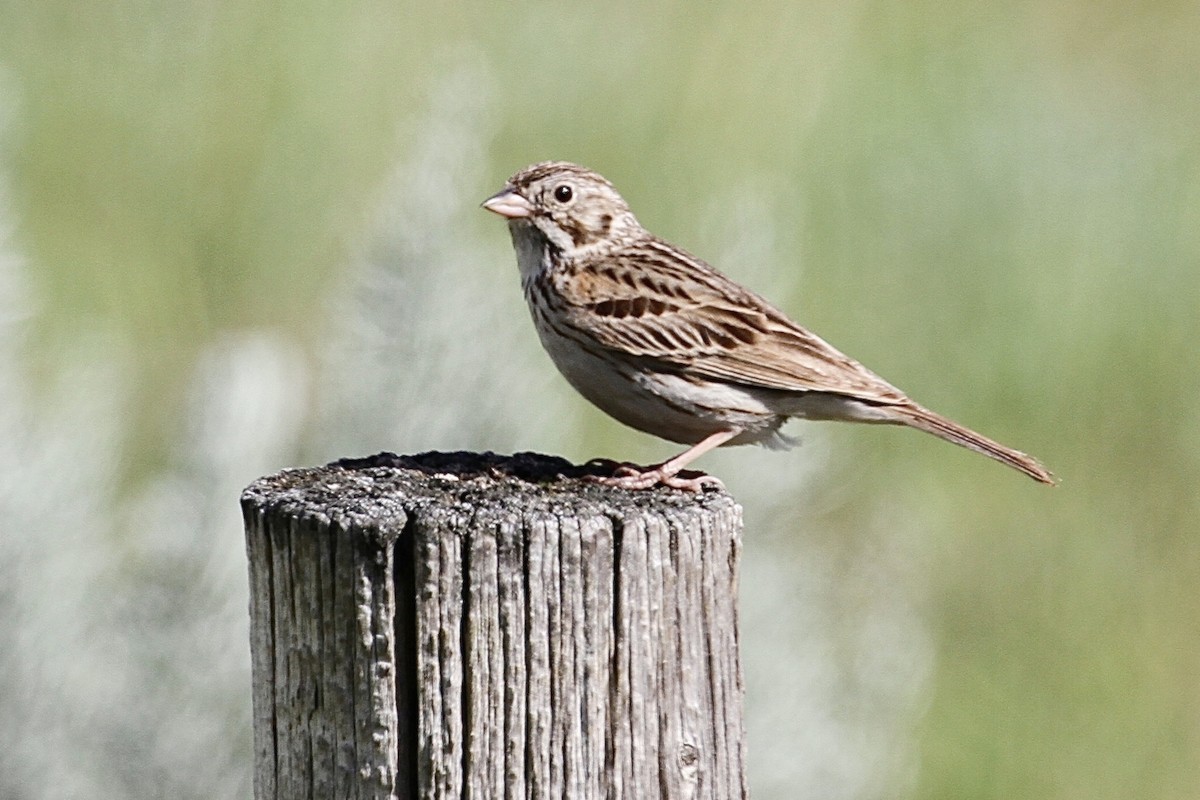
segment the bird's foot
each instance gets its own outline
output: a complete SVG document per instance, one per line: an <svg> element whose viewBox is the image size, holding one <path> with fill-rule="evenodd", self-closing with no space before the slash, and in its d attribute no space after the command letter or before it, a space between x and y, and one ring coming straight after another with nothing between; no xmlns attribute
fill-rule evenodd
<svg viewBox="0 0 1200 800"><path fill-rule="evenodd" d="M599 459L588 462L589 466L595 465L611 469L611 474L607 475L592 474L585 476L585 480L602 485L635 490L648 488L659 485L691 492L701 492L707 487L720 490L725 488L723 483L717 478L702 472L689 470L676 472L670 471L662 464L646 467Z"/></svg>

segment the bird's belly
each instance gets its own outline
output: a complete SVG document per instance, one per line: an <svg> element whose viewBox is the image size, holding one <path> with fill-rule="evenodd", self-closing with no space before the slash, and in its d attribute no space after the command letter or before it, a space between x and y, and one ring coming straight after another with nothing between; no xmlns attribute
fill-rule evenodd
<svg viewBox="0 0 1200 800"><path fill-rule="evenodd" d="M559 370L572 386L589 401L617 420L636 429L679 443L694 444L719 431L736 429L744 432L730 442L734 444L752 443L773 438L786 418L775 413L749 391L729 384L691 380L678 374L643 368L632 362L625 364L597 354L573 341L552 333L541 335L543 345Z"/></svg>

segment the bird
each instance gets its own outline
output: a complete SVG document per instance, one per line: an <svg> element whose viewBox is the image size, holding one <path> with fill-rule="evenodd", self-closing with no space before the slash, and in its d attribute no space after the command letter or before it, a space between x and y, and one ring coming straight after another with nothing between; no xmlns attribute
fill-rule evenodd
<svg viewBox="0 0 1200 800"><path fill-rule="evenodd" d="M1058 481L1037 459L1001 444L920 405L896 387L789 318L784 312L702 260L646 230L610 181L590 169L562 160L534 164L516 173L481 206L507 220L525 298L542 345L566 380L588 400L624 425L689 447L671 459L649 466L623 464L593 480L629 490L661 486L695 492L724 486L716 477L684 469L697 458L719 446L749 444L784 450L797 442L779 430L791 418L909 426L987 456L1046 485Z"/></svg>

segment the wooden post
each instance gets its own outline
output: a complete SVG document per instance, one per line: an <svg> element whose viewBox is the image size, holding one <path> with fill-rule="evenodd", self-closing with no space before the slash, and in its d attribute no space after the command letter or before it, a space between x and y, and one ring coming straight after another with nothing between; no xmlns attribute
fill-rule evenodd
<svg viewBox="0 0 1200 800"><path fill-rule="evenodd" d="M583 469L544 455L430 454L411 457L382 455L313 469L291 470L258 480L242 496L249 559L256 799L272 798L443 798L608 800L658 798L746 798L736 602L741 510L724 492L620 491L577 480Z"/></svg>

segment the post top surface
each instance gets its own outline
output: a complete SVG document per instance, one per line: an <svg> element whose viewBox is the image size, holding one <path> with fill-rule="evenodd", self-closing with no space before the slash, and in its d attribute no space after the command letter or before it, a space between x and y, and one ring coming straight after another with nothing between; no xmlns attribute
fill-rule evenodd
<svg viewBox="0 0 1200 800"><path fill-rule="evenodd" d="M704 513L736 508L734 500L723 490L710 490L697 494L661 487L645 490L625 490L587 482L587 474L604 474L612 465L596 464L574 465L562 458L534 453L519 453L509 456L491 453L441 452L401 455L386 452L364 458L344 459L319 467L290 469L258 479L243 491L243 506L283 508L296 515L346 519L351 522L380 524L389 519L403 520L411 513L434 508L444 513L493 513L499 516L545 513L596 516L655 513L669 515Z"/></svg>

